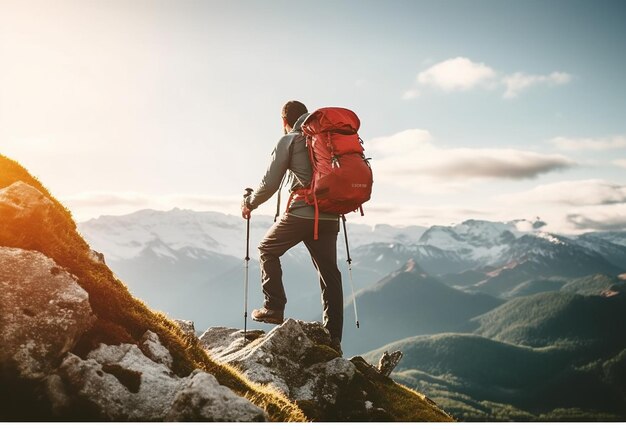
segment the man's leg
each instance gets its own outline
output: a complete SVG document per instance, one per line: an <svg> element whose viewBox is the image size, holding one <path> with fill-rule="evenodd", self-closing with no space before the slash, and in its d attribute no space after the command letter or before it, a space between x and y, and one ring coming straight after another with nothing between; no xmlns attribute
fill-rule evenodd
<svg viewBox="0 0 626 430"><path fill-rule="evenodd" d="M261 281L265 299L264 308L282 312L287 301L282 280L282 270L279 258L288 250L304 239L309 231L307 220L302 219L286 213L281 219L270 228L261 242L258 248L260 252Z"/></svg>
<svg viewBox="0 0 626 430"><path fill-rule="evenodd" d="M313 240L311 237L304 241L309 251L320 276L320 283L323 308L323 319L324 327L328 329L332 337L341 342L343 327L343 298L341 274L337 266L337 253L336 244L339 227L338 222L330 221L319 221L319 228L320 230L318 240Z"/></svg>

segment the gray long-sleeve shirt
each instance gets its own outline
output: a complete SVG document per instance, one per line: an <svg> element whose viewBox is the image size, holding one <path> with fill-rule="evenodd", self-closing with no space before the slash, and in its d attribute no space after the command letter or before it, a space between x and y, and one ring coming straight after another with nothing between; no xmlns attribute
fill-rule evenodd
<svg viewBox="0 0 626 430"><path fill-rule="evenodd" d="M272 197L279 188L283 177L289 169L289 186L290 192L309 186L312 176L312 169L306 144L306 139L301 132L301 126L309 113L302 115L296 122L292 130L280 139L272 152L269 165L265 174L259 185L254 192L247 200L248 207L255 209ZM288 212L296 216L314 219L314 207L301 200L293 199ZM319 213L319 219L338 220L338 215Z"/></svg>

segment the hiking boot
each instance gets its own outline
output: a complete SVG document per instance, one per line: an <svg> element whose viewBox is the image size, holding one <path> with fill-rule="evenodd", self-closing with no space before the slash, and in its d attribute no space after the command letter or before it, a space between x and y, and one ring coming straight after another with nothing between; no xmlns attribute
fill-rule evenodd
<svg viewBox="0 0 626 430"><path fill-rule="evenodd" d="M341 341L337 338L331 338L331 340L330 347L336 351L339 355L341 357L343 356L343 352L341 348Z"/></svg>
<svg viewBox="0 0 626 430"><path fill-rule="evenodd" d="M270 309L264 307L260 309L254 309L251 314L251 316L254 321L267 323L272 324L281 324L284 320L283 311L278 311Z"/></svg>

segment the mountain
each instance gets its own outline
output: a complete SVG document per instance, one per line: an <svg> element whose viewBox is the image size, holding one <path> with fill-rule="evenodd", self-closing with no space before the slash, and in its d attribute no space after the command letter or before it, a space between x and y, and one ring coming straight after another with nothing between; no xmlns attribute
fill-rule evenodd
<svg viewBox="0 0 626 430"><path fill-rule="evenodd" d="M617 264L622 260L626 248L619 244L621 234L583 235L576 239L547 233L544 222L519 220L504 223L469 220L455 226L412 227L370 226L348 223L354 287L356 292L372 286L380 279L399 269L410 259L416 262L430 275L437 276L446 284L507 299L512 297L556 289L557 285L547 280L561 278L565 281L598 273L613 276L625 270ZM191 318L200 326L241 324L243 279L242 259L245 252L245 223L241 218L217 213L175 209L167 212L146 210L123 216L105 216L79 224L82 234L94 248L103 253L108 263L119 277L129 283L135 294L147 303L173 316ZM318 315L319 290L317 274L304 247L299 244L283 256L284 282L288 298L287 315L312 320ZM251 228L250 302L252 307L262 302L256 246L273 221L270 217L259 216L252 219ZM344 286L348 285L344 239L341 232L338 241L338 262L344 276ZM344 287L346 302L351 299L351 291ZM180 296L197 298L192 302L181 300ZM209 300L211 295L219 295L220 302Z"/></svg>
<svg viewBox="0 0 626 430"><path fill-rule="evenodd" d="M356 328L354 323L353 303L349 302L345 305L344 318L344 350L349 354L367 351L389 342L418 334L431 334L459 330L469 330L468 324L471 318L484 313L500 305L502 301L489 295L468 293L449 287L426 273L415 261L411 260L400 269L382 279L375 285L356 294L356 298L361 328Z"/></svg>
<svg viewBox="0 0 626 430"><path fill-rule="evenodd" d="M624 337L622 328L626 326L626 295L618 293L610 296L588 296L559 292L552 292L514 299L475 319L479 326L474 333L497 340L526 346L541 347L560 344L578 345L580 352L585 351L585 356L593 357L604 354L607 350L612 353L626 347L626 337Z"/></svg>
<svg viewBox="0 0 626 430"><path fill-rule="evenodd" d="M243 325L244 258L245 254L245 221L239 217L213 212L201 212L175 209L170 211L143 210L124 216L104 216L79 224L80 232L93 248L104 254L106 261L120 279L130 285L132 293L150 305L174 317L194 320L198 327ZM318 276L312 264L307 249L301 244L287 252L282 259L284 283L288 299L286 315L313 320L321 308ZM425 229L421 227L392 227L387 225L367 226L348 222L349 242L353 255L365 255L358 250L374 246L378 242L393 243L400 248L417 241ZM249 302L251 307L260 306L263 300L256 248L272 223L272 218L267 216L254 216L251 221L249 283ZM396 268L388 269L383 265L372 270L365 264L368 260L355 258L354 279L357 290L370 285ZM341 232L338 238L339 265L343 270L346 266L344 238ZM248 320L251 328L263 328L260 324Z"/></svg>
<svg viewBox="0 0 626 430"><path fill-rule="evenodd" d="M626 231L601 231L600 232L596 232L586 233L580 237L587 239L592 238L600 239L626 248Z"/></svg>
<svg viewBox="0 0 626 430"><path fill-rule="evenodd" d="M507 262L503 257L503 253L510 249L516 238L520 237L525 234L517 228L528 224L521 221L513 221L509 223L494 222L475 220L467 220L460 224L448 227L440 226L432 226L423 234L419 241L419 245L428 245L446 251L456 253L458 259L471 262L474 267L479 266L503 264Z"/></svg>
<svg viewBox="0 0 626 430"><path fill-rule="evenodd" d="M568 293L574 293L584 295L609 295L613 294L626 284L622 279L601 274L592 275L572 280L568 282L561 287L560 291Z"/></svg>
<svg viewBox="0 0 626 430"><path fill-rule="evenodd" d="M578 236L575 240L578 244L592 250L601 255L608 261L614 265L621 268L623 272L626 272L626 233L622 232L603 232L599 233L588 233Z"/></svg>
<svg viewBox="0 0 626 430"><path fill-rule="evenodd" d="M500 260L507 263L484 269L485 279L467 287L468 290L478 291L504 298L518 295L512 291L528 281L537 281L555 277L567 279L572 279L598 273L604 273L615 276L624 270L609 262L600 254L591 249L579 245L577 241L557 235L542 232L537 234L527 234L513 240L507 248L501 250Z"/></svg>
<svg viewBox="0 0 626 430"><path fill-rule="evenodd" d="M626 324L626 287L611 285L611 294L595 295L582 295L556 291L512 299L473 320L478 325L472 334L446 334L411 337L383 346L363 356L371 362L384 351L401 350L405 355L392 374L393 378L426 394L459 419L465 421L620 421L626 420L626 342L622 329ZM606 286L608 280L601 276L579 279L587 294L590 283L598 282L598 287Z"/></svg>
<svg viewBox="0 0 626 430"><path fill-rule="evenodd" d="M503 298L508 299L517 297L530 296L535 294L560 290L566 283L568 279L557 277L552 277L550 278L542 278L532 279L519 284L511 290L503 295Z"/></svg>
<svg viewBox="0 0 626 430"><path fill-rule="evenodd" d="M392 375L394 379L425 393L457 418L464 421L622 421L626 418L626 404L624 379L626 364L626 349L582 365L576 348L561 346L532 348L499 341L471 334L442 334L409 338L387 345L363 356L371 362L384 351L401 350L405 356Z"/></svg>

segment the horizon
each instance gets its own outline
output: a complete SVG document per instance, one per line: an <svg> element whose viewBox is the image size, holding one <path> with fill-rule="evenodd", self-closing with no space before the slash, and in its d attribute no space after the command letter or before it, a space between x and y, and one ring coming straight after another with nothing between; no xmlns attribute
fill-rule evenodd
<svg viewBox="0 0 626 430"><path fill-rule="evenodd" d="M476 218L468 218L461 221L448 224L434 224L428 225L412 224L366 223L361 223L354 220L349 221L347 225L358 225L364 227L370 227L373 231L381 227L388 227L400 229L413 228L422 228L425 232L434 227L441 227L452 228L469 222L490 223L496 223L510 225L520 233L533 232L533 231L542 233L555 234L566 236L575 236L593 232L620 232L624 230L593 230L581 231L574 233L562 233L551 230L548 224L544 223L541 218L529 219L491 220ZM164 210L149 208L144 208L128 213L112 215L108 214L103 214L81 221L75 220L79 224L85 224L90 222L99 221L103 218L112 218L132 216L144 212L172 213L173 212L189 212L201 214L213 214L238 218L242 218L240 214L234 214L222 212L215 210L198 210L186 208L175 207L170 209ZM542 224L537 227L521 226L519 225L524 222L532 224L539 222ZM262 214L263 221L272 220L274 215L268 215Z"/></svg>
<svg viewBox="0 0 626 430"><path fill-rule="evenodd" d="M359 114L366 156L371 157L375 182L371 201L364 205L365 217L349 215L349 222L371 225L422 226L458 224L470 218L498 222L519 219L543 219L551 232L565 234L626 230L626 90L621 72L626 66L621 47L626 39L626 4L616 0L501 3L495 0L386 2L349 0L331 3L335 14L311 27L301 21L315 18L325 3L274 1L270 13L267 4L244 0L222 3L215 1L78 1L10 0L0 3L0 56L4 65L0 80L0 152L23 164L82 222L101 215L120 215L142 209L168 210L177 207L237 215L244 188L258 185L273 147L281 135L280 110L285 101L298 98L310 108L344 106ZM253 214L274 215L275 196Z"/></svg>

